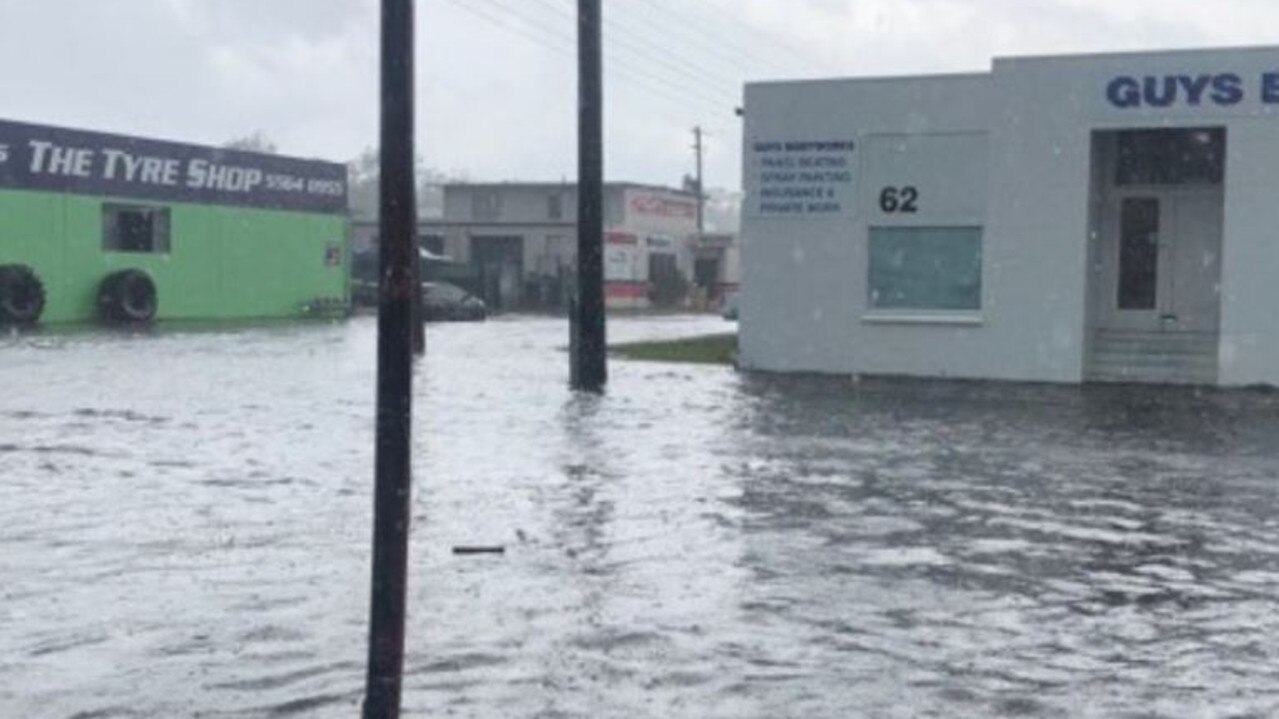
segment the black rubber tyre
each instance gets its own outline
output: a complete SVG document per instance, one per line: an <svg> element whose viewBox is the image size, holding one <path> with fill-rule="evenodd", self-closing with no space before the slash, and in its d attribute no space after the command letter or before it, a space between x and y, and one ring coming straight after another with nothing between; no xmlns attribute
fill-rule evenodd
<svg viewBox="0 0 1279 719"><path fill-rule="evenodd" d="M0 325L27 326L35 324L39 319L43 311L46 297L44 287L37 274L27 265L0 265Z"/></svg>
<svg viewBox="0 0 1279 719"><path fill-rule="evenodd" d="M146 272L136 269L126 269L111 274L104 278L100 286L97 302L100 316L103 321L114 324L143 324L151 322L156 316L158 309L158 297L155 284Z"/></svg>

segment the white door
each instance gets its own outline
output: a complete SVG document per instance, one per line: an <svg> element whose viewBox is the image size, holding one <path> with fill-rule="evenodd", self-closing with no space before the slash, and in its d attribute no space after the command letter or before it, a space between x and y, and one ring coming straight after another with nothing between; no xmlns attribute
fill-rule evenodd
<svg viewBox="0 0 1279 719"><path fill-rule="evenodd" d="M1174 193L1168 218L1175 229L1175 237L1164 258L1171 281L1162 323L1165 330L1189 332L1217 332L1219 325L1220 287L1220 270L1223 217L1223 196L1220 189L1203 191L1185 191Z"/></svg>
<svg viewBox="0 0 1279 719"><path fill-rule="evenodd" d="M1147 191L1127 190L1115 194L1108 208L1102 248L1101 325L1105 329L1136 331L1215 332L1218 326L1221 233L1222 223L1222 194L1220 189L1160 189Z"/></svg>

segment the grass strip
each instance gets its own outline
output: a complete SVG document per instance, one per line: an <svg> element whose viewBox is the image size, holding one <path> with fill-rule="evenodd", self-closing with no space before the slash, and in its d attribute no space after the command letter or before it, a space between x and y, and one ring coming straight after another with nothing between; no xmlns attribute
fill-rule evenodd
<svg viewBox="0 0 1279 719"><path fill-rule="evenodd" d="M737 350L737 334L716 334L670 340L635 342L618 344L610 347L610 352L617 357L631 360L724 365L733 366L736 360Z"/></svg>

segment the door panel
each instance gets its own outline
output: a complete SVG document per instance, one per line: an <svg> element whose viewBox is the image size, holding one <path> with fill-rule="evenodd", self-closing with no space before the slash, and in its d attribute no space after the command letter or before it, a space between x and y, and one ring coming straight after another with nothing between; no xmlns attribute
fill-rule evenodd
<svg viewBox="0 0 1279 719"><path fill-rule="evenodd" d="M1222 208L1221 190L1167 190L1121 193L1108 205L1101 248L1101 329L1151 331L1213 332L1218 326Z"/></svg>
<svg viewBox="0 0 1279 719"><path fill-rule="evenodd" d="M1223 205L1221 192L1179 193L1173 207L1176 241L1168 249L1166 261L1173 282L1163 309L1163 319L1166 329L1191 332L1211 332L1217 330L1219 322L1220 264Z"/></svg>
<svg viewBox="0 0 1279 719"><path fill-rule="evenodd" d="M1108 209L1102 248L1102 271L1101 324L1103 328L1142 331L1154 331L1160 328L1160 307L1168 277L1161 258L1167 219L1167 205L1163 197L1153 194L1128 194L1114 198Z"/></svg>

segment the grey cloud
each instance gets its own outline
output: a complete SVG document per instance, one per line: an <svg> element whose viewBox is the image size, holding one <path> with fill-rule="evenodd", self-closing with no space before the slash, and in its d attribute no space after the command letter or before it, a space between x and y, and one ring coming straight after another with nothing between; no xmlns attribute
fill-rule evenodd
<svg viewBox="0 0 1279 719"><path fill-rule="evenodd" d="M632 67L630 74L610 63L607 171L612 178L674 183L692 168L689 129L696 123L709 128L708 184L735 187L740 170L740 124L727 101L740 93L736 81L783 76L798 64L820 66L830 75L892 74L983 69L992 55L1176 47L1215 43L1268 42L1279 8L1272 0L1158 0L689 0L612 0L612 16L632 45L677 61L704 78L694 81L633 50L618 49ZM286 152L345 160L376 141L378 4L373 0L5 0L0 33L0 85L6 88L6 117L201 142L218 142L262 129ZM558 178L574 173L575 97L569 0L423 0L419 7L419 143L429 164L482 179ZM560 40L551 42L476 16L475 7L499 14L505 5L557 27ZM689 100L673 104L644 84ZM735 64L723 54L758 58Z"/></svg>

